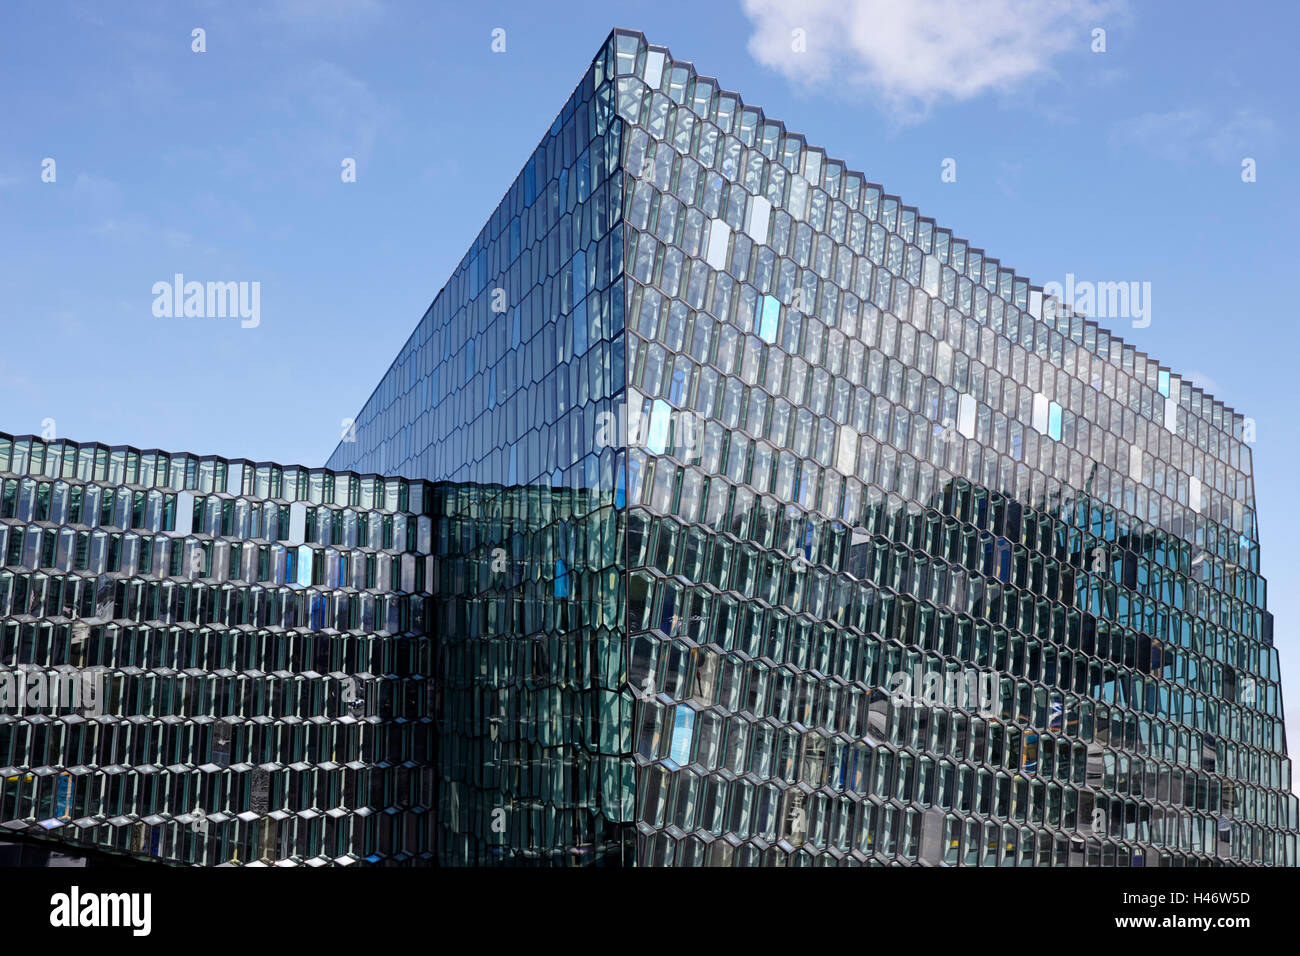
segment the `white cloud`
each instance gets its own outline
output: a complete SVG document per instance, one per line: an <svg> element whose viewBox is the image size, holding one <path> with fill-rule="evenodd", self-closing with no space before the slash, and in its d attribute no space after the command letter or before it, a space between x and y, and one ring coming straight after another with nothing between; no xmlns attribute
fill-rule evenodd
<svg viewBox="0 0 1300 956"><path fill-rule="evenodd" d="M243 148L255 161L259 154L278 156L275 165L252 165L248 174L260 178L303 177L325 185L339 182L342 159L354 158L359 166L359 178L373 173L368 161L378 140L400 134L393 131L399 125L397 111L388 101L374 93L366 82L333 62L316 60L301 64L269 84L265 102L283 121L270 127ZM238 161L241 157L234 155L223 158Z"/></svg>
<svg viewBox="0 0 1300 956"><path fill-rule="evenodd" d="M966 100L990 91L1006 91L1034 76L1050 72L1052 59L1069 49L1088 54L1093 27L1107 27L1106 14L1123 9L1121 0L826 0L742 0L755 29L748 50L758 60L800 85L843 84L876 96L895 113L917 115L942 100ZM805 30L806 52L795 52L795 29Z"/></svg>
<svg viewBox="0 0 1300 956"><path fill-rule="evenodd" d="M129 214L119 218L110 218L99 221L87 228L92 235L109 240L116 244L132 243L157 247L180 248L189 246L194 238L187 232L155 221L146 217L133 214Z"/></svg>
<svg viewBox="0 0 1300 956"><path fill-rule="evenodd" d="M1248 109L1238 109L1230 115L1216 115L1204 109L1197 108L1160 113L1148 112L1116 123L1111 135L1112 146L1137 148L1159 159L1174 162L1203 158L1222 163L1235 163L1247 156L1253 156L1272 141L1276 125L1268 117Z"/></svg>
<svg viewBox="0 0 1300 956"><path fill-rule="evenodd" d="M290 83L290 93L297 108L304 104L310 105L315 119L312 130L300 130L295 133L310 149L317 149L334 159L333 166L337 167L339 157L350 156L360 159L367 158L382 130L393 122L396 114L387 104L374 94L365 82L334 63L325 61L316 61L296 75Z"/></svg>

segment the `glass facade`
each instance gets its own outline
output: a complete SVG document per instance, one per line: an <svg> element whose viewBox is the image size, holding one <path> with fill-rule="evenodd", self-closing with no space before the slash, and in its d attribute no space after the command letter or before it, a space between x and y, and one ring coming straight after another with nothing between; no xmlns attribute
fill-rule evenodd
<svg viewBox="0 0 1300 956"><path fill-rule="evenodd" d="M1260 568L1251 468L1241 417L1115 336L1049 298L1001 264L636 34L616 33L612 41L618 113L624 124L628 404L649 426L628 451L628 677L636 692L638 862L654 865L1180 865L1296 862L1297 806L1285 747L1278 663Z"/></svg>
<svg viewBox="0 0 1300 956"><path fill-rule="evenodd" d="M618 865L632 863L634 850L634 767L631 756L631 698L626 688L618 527L608 496L560 488L457 485L439 486L434 589L438 615L438 789L439 862L448 865Z"/></svg>
<svg viewBox="0 0 1300 956"><path fill-rule="evenodd" d="M616 116L608 51L601 51L450 279L437 296L331 458L329 467L386 472L449 483L439 511L439 660L447 662L447 692L459 691L442 730L437 817L446 839L440 859L448 864L627 864L634 858L634 767L631 751L633 697L626 684L623 538L625 449L607 423L619 414L625 389L622 123Z"/></svg>
<svg viewBox="0 0 1300 956"><path fill-rule="evenodd" d="M434 493L429 483L402 479L0 434L0 827L126 854L187 865L430 861L436 757L431 596Z"/></svg>
<svg viewBox="0 0 1300 956"><path fill-rule="evenodd" d="M601 414L613 411L625 385L623 318L624 305L621 148L623 124L614 116L612 79L605 74L603 53L588 71L454 273L432 303L327 463L328 467L468 483L596 489L613 488L617 448L595 446L596 422Z"/></svg>
<svg viewBox="0 0 1300 956"><path fill-rule="evenodd" d="M1297 807L1286 750L1278 662L1260 567L1251 460L1240 415L819 149L634 32L615 31L322 470L0 437L0 674L24 666L110 669L110 718L0 712L0 824L168 861L498 865L774 865L1181 866L1297 863Z"/></svg>

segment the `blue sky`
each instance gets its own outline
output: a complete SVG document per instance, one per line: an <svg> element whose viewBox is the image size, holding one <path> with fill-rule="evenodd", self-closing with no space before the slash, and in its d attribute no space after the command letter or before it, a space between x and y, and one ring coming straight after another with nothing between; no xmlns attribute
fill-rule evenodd
<svg viewBox="0 0 1300 956"><path fill-rule="evenodd" d="M894 193L1038 284L1066 279L1150 282L1150 326L1108 322L1117 333L1256 421L1256 488L1293 745L1300 741L1300 510L1293 503L1297 456L1294 224L1300 220L1294 38L1300 14L1293 3L1109 2L1102 0L912 0L908 3L784 2L402 3L395 0L274 0L263 5L142 2L108 8L98 3L6 3L0 25L0 431L39 433L48 418L59 437L319 465L471 242L612 27L636 28ZM153 285L178 273L192 280L260 282L260 323L155 317ZM341 182L343 159L356 159L356 183ZM1244 158L1255 160L1256 182L1241 181ZM505 29L506 52L491 51L496 27ZM1105 29L1105 52L1092 52L1094 28ZM194 28L205 30L206 52L192 51ZM955 160L956 181L941 180L944 159ZM42 181L44 159L54 159L55 181ZM792 51L792 29L803 30L804 51Z"/></svg>

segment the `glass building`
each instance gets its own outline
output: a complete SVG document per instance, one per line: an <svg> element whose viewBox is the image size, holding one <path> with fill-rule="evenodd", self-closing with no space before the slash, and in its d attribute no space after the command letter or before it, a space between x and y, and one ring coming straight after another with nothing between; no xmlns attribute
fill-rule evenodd
<svg viewBox="0 0 1300 956"><path fill-rule="evenodd" d="M431 596L434 491L428 482L0 434L0 830L172 863L200 864L400 862L429 860L436 758Z"/></svg>
<svg viewBox="0 0 1300 956"><path fill-rule="evenodd" d="M59 718L0 716L0 823L177 861L487 865L773 865L1182 866L1297 863L1298 816L1286 751L1278 661L1260 566L1251 459L1241 415L1080 314L634 32L614 31L322 470L258 465L6 438L1 446L0 666L112 666L124 714L91 748ZM146 617L151 587L170 594L171 618ZM196 837L187 810L206 809Z"/></svg>

